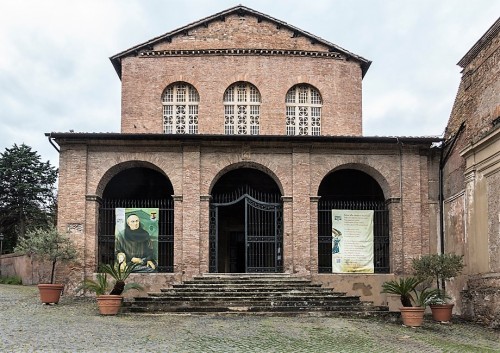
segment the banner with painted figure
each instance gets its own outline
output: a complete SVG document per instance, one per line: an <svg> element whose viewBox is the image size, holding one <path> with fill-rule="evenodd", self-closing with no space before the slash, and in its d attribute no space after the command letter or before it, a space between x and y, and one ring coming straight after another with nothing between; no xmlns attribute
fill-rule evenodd
<svg viewBox="0 0 500 353"><path fill-rule="evenodd" d="M332 273L374 273L373 257L373 242L374 238L373 227L374 210L332 210Z"/></svg>
<svg viewBox="0 0 500 353"><path fill-rule="evenodd" d="M158 242L159 208L116 208L115 212L116 216L115 231L115 250L116 260L120 263L134 263L139 265L132 272L157 272L158 260Z"/></svg>

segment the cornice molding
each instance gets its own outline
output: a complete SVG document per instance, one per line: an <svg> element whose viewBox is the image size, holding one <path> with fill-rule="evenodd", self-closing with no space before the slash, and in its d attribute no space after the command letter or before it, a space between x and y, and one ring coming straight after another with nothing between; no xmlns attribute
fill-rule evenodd
<svg viewBox="0 0 500 353"><path fill-rule="evenodd" d="M339 53L335 52L311 51L271 49L203 49L189 50L184 49L180 50L144 50L139 53L139 57L147 58L156 57L169 57L192 56L290 56L307 57L330 58L341 60L345 60L345 56Z"/></svg>

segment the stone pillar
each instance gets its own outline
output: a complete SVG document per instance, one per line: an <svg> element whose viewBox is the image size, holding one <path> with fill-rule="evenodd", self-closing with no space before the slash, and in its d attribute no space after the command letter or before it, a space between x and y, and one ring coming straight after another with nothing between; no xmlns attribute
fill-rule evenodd
<svg viewBox="0 0 500 353"><path fill-rule="evenodd" d="M182 261L183 257L183 195L172 195L173 200L174 214L174 258L173 262L174 270L173 268L174 273L178 273L182 275L185 269Z"/></svg>
<svg viewBox="0 0 500 353"><path fill-rule="evenodd" d="M99 210L103 200L98 195L86 195L85 214L86 214L85 218L84 237L83 260L83 272L82 280L86 277L91 277L93 273L97 271L98 251ZM68 225L68 229L70 234L74 232L78 233L78 225L75 224L76 227ZM83 226L80 232L83 233ZM70 227L76 229L70 230Z"/></svg>
<svg viewBox="0 0 500 353"><path fill-rule="evenodd" d="M190 207L183 208L182 224L183 240L183 258L185 279L189 279L196 275L200 274L200 181L200 146L183 146L183 202Z"/></svg>
<svg viewBox="0 0 500 353"><path fill-rule="evenodd" d="M283 206L283 268L284 273L293 273L293 235L293 211L292 202L293 198L290 196L282 196Z"/></svg>
<svg viewBox="0 0 500 353"><path fill-rule="evenodd" d="M200 273L209 273L209 229L210 225L209 218L209 209L210 205L211 195L201 195L200 198Z"/></svg>
<svg viewBox="0 0 500 353"><path fill-rule="evenodd" d="M311 274L318 274L318 203L321 197L319 196L310 196L310 235L311 233L310 242L310 270Z"/></svg>
<svg viewBox="0 0 500 353"><path fill-rule="evenodd" d="M293 272L302 275L310 275L310 255L311 251L310 246L311 239L310 226L310 199L310 152L308 147L296 147L293 150L292 160L293 190L293 252L294 263Z"/></svg>
<svg viewBox="0 0 500 353"><path fill-rule="evenodd" d="M390 265L390 272L396 274L400 275L404 273L403 265L404 261L403 244L402 212L401 205L401 198L392 198L385 201L389 212L389 235L390 243L389 247Z"/></svg>

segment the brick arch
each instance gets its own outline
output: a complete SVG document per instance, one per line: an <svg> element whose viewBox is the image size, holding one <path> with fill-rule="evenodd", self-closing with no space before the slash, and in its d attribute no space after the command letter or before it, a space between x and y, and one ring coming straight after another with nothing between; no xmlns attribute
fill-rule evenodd
<svg viewBox="0 0 500 353"><path fill-rule="evenodd" d="M137 160L122 162L113 166L106 171L100 179L96 188L95 194L100 197L102 197L104 190L113 177L122 171L132 168L147 168L155 170L163 175L169 180L173 187L172 181L161 168L150 162Z"/></svg>
<svg viewBox="0 0 500 353"><path fill-rule="evenodd" d="M263 96L262 95L258 85L245 77L246 78L234 78L234 80L228 80L225 82L226 86L222 87L223 91L222 96L222 101L224 101L224 96L228 89L231 87L240 83L243 83L248 84L256 88L256 89L259 93L261 99L260 103L262 103Z"/></svg>
<svg viewBox="0 0 500 353"><path fill-rule="evenodd" d="M185 84L193 87L198 93L199 95L199 90L194 83L190 82L181 77L180 75L179 79L173 80L165 85L161 92L160 100L164 99L163 98L164 92L165 94L166 89L173 85L180 84ZM201 97L200 95L200 99L201 101Z"/></svg>
<svg viewBox="0 0 500 353"><path fill-rule="evenodd" d="M214 177L209 187L208 194L211 194L213 188L221 177L230 171L235 170L241 168L249 168L258 170L266 174L271 177L278 187L282 196L285 195L284 192L283 186L280 180L276 174L272 170L261 164L253 162L240 162L231 164L221 169Z"/></svg>
<svg viewBox="0 0 500 353"><path fill-rule="evenodd" d="M318 86L306 81L300 80L298 82L292 83L289 86L286 90L286 94L293 88L295 87L304 85L305 86L310 86L310 87L315 89L320 94L322 102L323 102L323 95L320 88L318 88Z"/></svg>
<svg viewBox="0 0 500 353"><path fill-rule="evenodd" d="M329 175L337 171L345 169L351 169L360 171L365 173L370 176L378 183L381 188L383 193L386 200L390 198L391 193L391 189L389 184L386 178L382 174L382 173L375 168L371 166L365 164L357 163L347 163L336 167L324 175L319 182L316 189L318 193L322 181Z"/></svg>

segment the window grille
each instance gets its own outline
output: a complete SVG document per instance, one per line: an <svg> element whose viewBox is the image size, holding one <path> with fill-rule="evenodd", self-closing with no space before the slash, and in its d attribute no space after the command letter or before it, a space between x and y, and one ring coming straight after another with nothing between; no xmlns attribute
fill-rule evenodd
<svg viewBox="0 0 500 353"><path fill-rule="evenodd" d="M196 89L192 86L186 83L176 83L169 86L165 91L162 98L163 108L163 129L166 134L198 134L198 113L199 95Z"/></svg>
<svg viewBox="0 0 500 353"><path fill-rule="evenodd" d="M321 135L321 113L322 101L320 93L314 88L308 85L303 84L292 87L287 93L285 98L286 110L286 135Z"/></svg>
<svg viewBox="0 0 500 353"><path fill-rule="evenodd" d="M225 91L223 99L224 101L224 133L229 135L233 134L244 135L259 135L260 131L260 110L261 96L257 88L249 83L243 82L239 82L231 86Z"/></svg>

